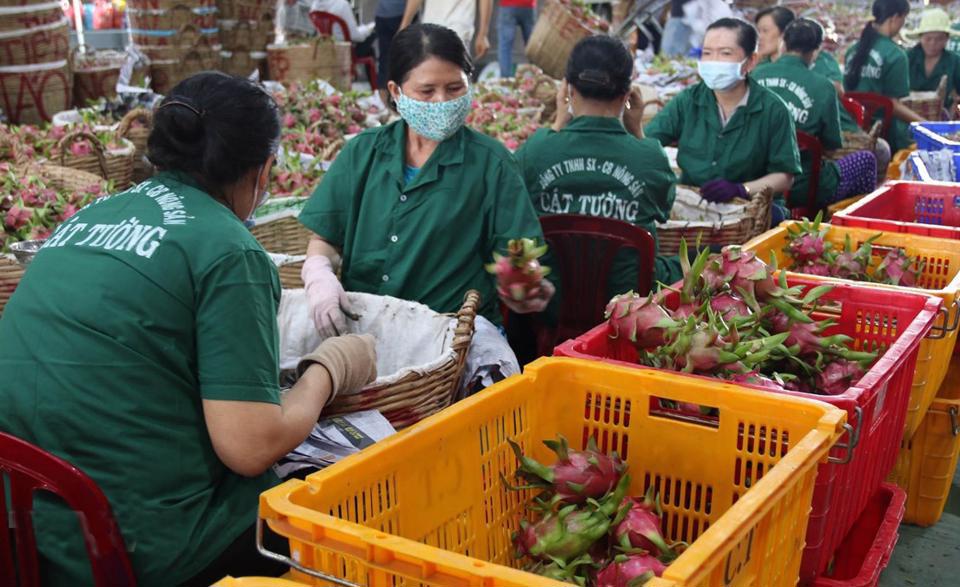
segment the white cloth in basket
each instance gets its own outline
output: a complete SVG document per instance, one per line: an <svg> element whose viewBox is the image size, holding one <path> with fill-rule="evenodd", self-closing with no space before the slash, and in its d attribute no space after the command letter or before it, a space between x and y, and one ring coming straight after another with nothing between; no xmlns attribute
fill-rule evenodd
<svg viewBox="0 0 960 587"><path fill-rule="evenodd" d="M693 226L711 227L720 224L734 223L738 222L747 216L747 210L743 203L714 203L704 200L698 193L683 186L677 186L675 203L671 211L670 219L666 223L657 225L664 227Z"/></svg>
<svg viewBox="0 0 960 587"><path fill-rule="evenodd" d="M452 347L457 318L436 313L425 305L387 296L348 292L353 310L360 317L359 321L346 320L350 333L364 333L373 335L377 341L377 361L378 379L371 385L380 386L394 383L410 373L424 373L437 367L455 354ZM278 315L280 338L280 370L295 368L300 358L315 349L322 340L309 316L305 289L283 289Z"/></svg>

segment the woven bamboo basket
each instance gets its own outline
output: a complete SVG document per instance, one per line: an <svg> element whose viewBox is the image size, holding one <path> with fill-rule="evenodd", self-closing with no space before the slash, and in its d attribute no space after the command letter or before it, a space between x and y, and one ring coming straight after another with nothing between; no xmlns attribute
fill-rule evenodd
<svg viewBox="0 0 960 587"><path fill-rule="evenodd" d="M68 133L57 144L58 164L63 167L78 169L92 173L114 182L116 188L123 189L130 185L132 181L135 147L128 139L119 139L123 145L123 149L111 150L106 150L100 140L92 133L82 130L76 130ZM76 156L69 153L69 147L78 140L86 139L93 147L93 153L89 155Z"/></svg>
<svg viewBox="0 0 960 587"><path fill-rule="evenodd" d="M130 35L134 44L138 46L152 49L161 48L178 48L181 52L192 50L202 46L212 49L220 45L219 29L201 29L192 25L188 25L175 29L150 31L146 30L132 30Z"/></svg>
<svg viewBox="0 0 960 587"><path fill-rule="evenodd" d="M251 52L243 50L235 51L221 51L221 65L219 69L225 73L236 76L243 77L249 76L255 70L261 71L261 76L266 70L266 64L267 54L264 52Z"/></svg>
<svg viewBox="0 0 960 587"><path fill-rule="evenodd" d="M548 75L556 79L563 79L568 59L576 43L585 38L599 33L588 28L561 4L555 0L548 0L543 7L529 39L526 49L526 56L533 63L538 66Z"/></svg>
<svg viewBox="0 0 960 587"><path fill-rule="evenodd" d="M201 29L217 28L217 12L215 8L199 8L185 4L181 4L169 9L154 9L128 8L126 12L129 22L130 28L134 30L160 30L179 29L186 26L192 26Z"/></svg>
<svg viewBox="0 0 960 587"><path fill-rule="evenodd" d="M679 253L681 239L689 243L699 242L703 245L736 245L743 244L770 228L773 193L771 189L765 189L748 201L735 200L734 203L742 202L745 208L744 213L735 219L711 223L671 220L664 224L657 226L657 238L659 246L659 253L663 255L673 255ZM689 186L682 186L686 189L699 193L697 188Z"/></svg>
<svg viewBox="0 0 960 587"><path fill-rule="evenodd" d="M90 102L103 98L112 98L116 96L116 85L119 78L120 70L125 60L125 54L118 52L100 52L99 60L95 52L93 59L97 59L90 65L91 58L78 55L77 48L71 54L72 67L74 74L74 104L78 107L82 107Z"/></svg>
<svg viewBox="0 0 960 587"><path fill-rule="evenodd" d="M250 231L267 252L290 255L305 255L312 233L300 223L296 216L292 215L283 217L251 227ZM299 289L305 287L301 277L302 261L283 265L279 269L281 285L285 289Z"/></svg>
<svg viewBox="0 0 960 587"><path fill-rule="evenodd" d="M931 121L939 121L945 118L944 106L947 90L947 76L943 75L935 92L911 92L911 94L902 100L903 104L921 116L924 120Z"/></svg>
<svg viewBox="0 0 960 587"><path fill-rule="evenodd" d="M167 94L178 83L184 79L202 71L218 69L220 65L220 57L218 52L196 49L198 50L189 51L180 58L176 59L151 59L151 86L154 92L160 94Z"/></svg>
<svg viewBox="0 0 960 587"><path fill-rule="evenodd" d="M351 47L349 43L335 41L332 37L319 37L310 43L287 45L268 45L267 50L270 79L281 82L307 81L322 79L327 81L336 88L344 91L349 90L352 77L351 72Z"/></svg>
<svg viewBox="0 0 960 587"><path fill-rule="evenodd" d="M464 370L467 355L474 333L474 323L480 303L480 294L473 289L466 293L462 306L456 315L457 322L451 347L454 352L444 363L424 373L410 373L399 381L379 387L371 386L354 395L340 395L324 409L324 413L329 416L359 411L377 409L397 429L405 428L451 405Z"/></svg>
<svg viewBox="0 0 960 587"><path fill-rule="evenodd" d="M148 138L152 129L153 116L150 110L143 108L135 108L126 114L118 125L116 133L119 138L128 139L135 147L132 182L138 183L153 175L154 170L152 165L146 160ZM140 126L132 126L136 122L140 122Z"/></svg>
<svg viewBox="0 0 960 587"><path fill-rule="evenodd" d="M241 21L231 20L219 20L220 38L224 50L233 51L244 49L255 51L262 51L272 42L274 35L274 14L265 12L258 20L245 20Z"/></svg>
<svg viewBox="0 0 960 587"><path fill-rule="evenodd" d="M0 106L12 124L38 124L50 121L55 113L69 109L72 103L72 84L73 78L67 59L61 61L18 66L0 66Z"/></svg>
<svg viewBox="0 0 960 587"><path fill-rule="evenodd" d="M26 269L23 267L12 258L4 255L0 255L0 316L2 316L3 310L20 281Z"/></svg>
<svg viewBox="0 0 960 587"><path fill-rule="evenodd" d="M882 122L878 121L873 126L869 133L860 132L843 132L843 148L825 154L827 158L835 161L853 153L861 151L865 151L874 152L875 150L882 126Z"/></svg>
<svg viewBox="0 0 960 587"><path fill-rule="evenodd" d="M218 0L219 17L224 20L253 21L262 20L264 15L268 15L272 18L275 12L276 2L273 0Z"/></svg>
<svg viewBox="0 0 960 587"><path fill-rule="evenodd" d="M0 32L11 31L21 31L52 24L58 23L64 19L64 13L58 0L5 7L0 13Z"/></svg>
<svg viewBox="0 0 960 587"><path fill-rule="evenodd" d="M69 22L66 18L62 18L58 21L26 29L7 31L0 31L0 63L6 66L61 61L69 57Z"/></svg>
<svg viewBox="0 0 960 587"><path fill-rule="evenodd" d="M127 0L127 9L146 10L160 10L169 11L187 2L191 7L198 8L216 8L218 4L217 0L188 0Z"/></svg>

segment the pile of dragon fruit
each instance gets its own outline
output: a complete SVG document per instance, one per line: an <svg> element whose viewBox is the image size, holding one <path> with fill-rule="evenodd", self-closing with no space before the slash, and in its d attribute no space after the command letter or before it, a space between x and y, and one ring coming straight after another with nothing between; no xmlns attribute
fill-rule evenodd
<svg viewBox="0 0 960 587"><path fill-rule="evenodd" d="M51 234L54 228L75 214L78 210L97 197L110 193L111 186L105 180L78 192L55 189L46 183L41 175L30 174L29 170L21 167L15 168L10 163L0 163L0 237L0 252L8 252L11 244L24 240L45 239Z"/></svg>
<svg viewBox="0 0 960 587"><path fill-rule="evenodd" d="M520 463L515 477L525 485L513 488L505 478L503 483L511 490L540 490L530 506L530 519L521 520L519 530L512 536L516 558L524 563L525 570L550 578L585 587L639 587L655 576L660 576L687 545L682 543L669 544L662 534L663 512L651 486L644 498L627 496L630 483L626 465L616 453L604 454L598 450L594 438L590 439L584 451L571 450L566 439L558 434L557 440L543 441L558 457L555 463L548 466L524 455L518 445L510 443Z"/></svg>
<svg viewBox="0 0 960 587"><path fill-rule="evenodd" d="M59 143L69 132L82 131L94 135L106 151L122 151L129 148L129 144L117 137L115 132L84 122L66 126L48 124L43 126L25 125L7 125L0 122L0 160L9 160L30 161L40 159L55 161L60 157ZM87 139L78 137L66 146L68 156L79 157L94 154L95 146Z"/></svg>
<svg viewBox="0 0 960 587"><path fill-rule="evenodd" d="M876 353L852 348L854 340L844 334L829 334L836 321L824 317L832 308L823 299L834 287L827 285L810 288L788 285L785 272L774 278L775 269L738 246L726 246L718 256L704 248L691 265L688 260L686 243L681 244L680 258L685 276L679 287L665 287L647 298L632 292L616 296L605 309L610 338L627 340L637 348L639 363L650 367L719 378L773 390L788 390L827 395L841 394L859 381L876 358Z"/></svg>
<svg viewBox="0 0 960 587"><path fill-rule="evenodd" d="M466 123L477 131L497 139L514 152L540 128L540 116L542 112L542 105L531 96L521 97L503 94L495 90L479 87L475 95L471 112L467 115Z"/></svg>
<svg viewBox="0 0 960 587"><path fill-rule="evenodd" d="M903 249L895 247L889 250L876 267L872 267L873 244L883 233L877 233L854 249L850 236L846 236L843 249L839 249L826 239L831 227L822 223L819 214L812 223L806 219L788 229L788 243L784 251L793 261L791 270L802 273L821 276L827 276L860 281L912 287L916 286L925 266L925 261L907 255Z"/></svg>

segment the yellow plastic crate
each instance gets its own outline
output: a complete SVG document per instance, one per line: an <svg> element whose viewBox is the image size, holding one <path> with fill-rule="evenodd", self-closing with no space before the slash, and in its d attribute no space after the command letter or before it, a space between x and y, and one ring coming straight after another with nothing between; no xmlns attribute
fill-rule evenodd
<svg viewBox="0 0 960 587"><path fill-rule="evenodd" d="M211 587L304 587L304 583L289 580L281 578L255 577L244 577L236 578L227 576L216 583Z"/></svg>
<svg viewBox="0 0 960 587"><path fill-rule="evenodd" d="M905 443L898 456L896 467L889 480L903 488L908 494L904 522L922 526L932 526L940 519L950 492L960 453L960 361L955 358L939 393L913 438Z"/></svg>
<svg viewBox="0 0 960 587"><path fill-rule="evenodd" d="M665 512L665 535L672 540L685 540L692 545L651 587L743 585L794 586L797 581L817 467L844 430L845 412L820 402L749 390L731 384L575 359L543 358L527 366L524 375L514 376L302 481L293 479L260 495L260 522L290 540L291 565L302 571L331 574L350 585L404 585L510 587L561 587L565 584L517 570L510 539L534 494L506 490L500 476L512 476L518 464L506 440L515 440L533 457L549 463L551 454L540 442L561 433L581 448L589 436L597 437L601 450L618 450L629 465L634 496L653 486L661 496ZM719 410L719 423L682 421L651 408L661 404L655 397L712 406ZM294 579L319 585L329 584L304 572L293 571Z"/></svg>
<svg viewBox="0 0 960 587"><path fill-rule="evenodd" d="M907 440L914 435L945 377L957 338L958 324L960 320L960 240L955 241L897 233L884 233L873 244L874 255L882 257L892 248L902 248L908 254L927 261L917 286L913 288L869 283L826 277L789 273L825 282L846 283L937 296L943 300L942 316L938 319L932 331L921 343L918 353L903 437ZM769 261L771 251L776 254L778 266L787 268L793 261L783 250L787 243L787 228L798 223L794 221L788 221L748 242L743 248L754 251L762 260ZM836 246L843 248L847 234L855 247L881 231L826 225L831 228L826 238Z"/></svg>

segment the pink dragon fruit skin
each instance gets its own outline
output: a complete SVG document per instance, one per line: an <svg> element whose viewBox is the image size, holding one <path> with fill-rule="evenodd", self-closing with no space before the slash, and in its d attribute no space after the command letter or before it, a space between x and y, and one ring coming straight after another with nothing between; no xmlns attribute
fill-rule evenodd
<svg viewBox="0 0 960 587"><path fill-rule="evenodd" d="M624 504L630 507L625 516L615 529L614 535L621 545L641 549L659 556L675 557L674 553L661 534L661 514L648 506L633 500L627 500Z"/></svg>
<svg viewBox="0 0 960 587"><path fill-rule="evenodd" d="M610 324L611 338L618 338L624 336L640 348L653 348L664 344L667 329L674 325L670 315L653 297L642 297L632 291L615 297L608 303L605 312L605 318Z"/></svg>
<svg viewBox="0 0 960 587"><path fill-rule="evenodd" d="M865 273L866 267L861 263L857 252L851 252L847 251L838 255L834 263L831 267L829 275L841 278L857 278Z"/></svg>
<svg viewBox="0 0 960 587"><path fill-rule="evenodd" d="M911 258L901 249L894 249L887 254L878 267L875 276L878 281L894 285L900 285L910 287L915 286L921 269L916 268L915 260Z"/></svg>
<svg viewBox="0 0 960 587"><path fill-rule="evenodd" d="M788 247L790 254L798 264L809 263L820 259L825 251L825 241L819 234L809 233L805 233L791 241Z"/></svg>
<svg viewBox="0 0 960 587"><path fill-rule="evenodd" d="M726 319L734 317L746 317L752 314L749 308L743 300L729 293L724 293L711 297L710 305L714 312Z"/></svg>
<svg viewBox="0 0 960 587"><path fill-rule="evenodd" d="M817 260L806 264L800 267L800 271L806 274L820 276L831 276L834 270L830 264L821 260Z"/></svg>
<svg viewBox="0 0 960 587"><path fill-rule="evenodd" d="M517 474L532 482L549 485L561 502L567 504L579 504L589 499L599 499L613 490L623 476L626 466L617 454L606 455L598 451L592 437L585 451L570 450L566 437L558 434L558 440L543 442L558 455L558 460L550 467L522 454L519 446L511 441L510 445L521 464Z"/></svg>
<svg viewBox="0 0 960 587"><path fill-rule="evenodd" d="M595 582L596 587L640 587L651 578L662 576L667 567L655 557L648 554L636 553L617 558L598 573Z"/></svg>
<svg viewBox="0 0 960 587"><path fill-rule="evenodd" d="M753 372L734 374L729 380L736 383L747 384L761 387L768 389L779 391L783 391L785 388L775 381L757 372L753 371Z"/></svg>
<svg viewBox="0 0 960 587"><path fill-rule="evenodd" d="M841 359L830 364L816 377L816 388L818 392L828 395L836 395L844 393L848 388L856 384L865 374L864 369L856 362Z"/></svg>
<svg viewBox="0 0 960 587"><path fill-rule="evenodd" d="M19 230L28 224L33 215L32 210L18 205L12 205L7 212L5 221L4 223L6 227L12 230Z"/></svg>

